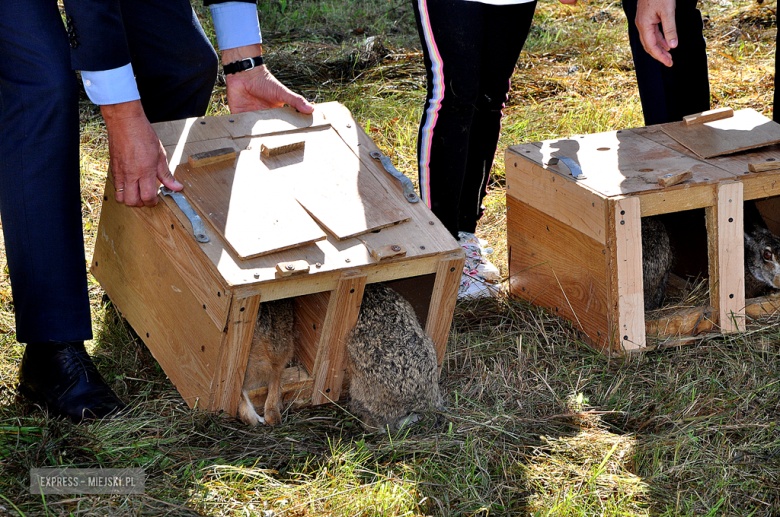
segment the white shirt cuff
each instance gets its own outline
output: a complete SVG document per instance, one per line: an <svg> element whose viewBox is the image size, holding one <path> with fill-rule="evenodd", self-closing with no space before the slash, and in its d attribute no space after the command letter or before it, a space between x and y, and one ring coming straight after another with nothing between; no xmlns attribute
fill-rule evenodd
<svg viewBox="0 0 780 517"><path fill-rule="evenodd" d="M87 95L94 104L100 105L117 104L141 99L139 94L131 63L124 66L106 71L81 71L81 76Z"/></svg>
<svg viewBox="0 0 780 517"><path fill-rule="evenodd" d="M210 5L213 20L219 48L223 50L261 43L262 41L256 4L243 2L227 2Z"/></svg>

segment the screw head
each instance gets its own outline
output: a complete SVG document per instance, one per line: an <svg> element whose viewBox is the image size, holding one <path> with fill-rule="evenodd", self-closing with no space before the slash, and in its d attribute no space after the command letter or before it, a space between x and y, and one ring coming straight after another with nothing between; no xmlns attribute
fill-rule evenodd
<svg viewBox="0 0 780 517"><path fill-rule="evenodd" d="M348 128L351 128L352 127L351 124L346 124L347 129Z"/></svg>
<svg viewBox="0 0 780 517"><path fill-rule="evenodd" d="M432 225L436 224L434 222L434 221L428 221L430 222L427 224Z"/></svg>
<svg viewBox="0 0 780 517"><path fill-rule="evenodd" d="M254 275L253 275L255 279L257 279L261 276L260 275L259 273L254 273Z"/></svg>
<svg viewBox="0 0 780 517"><path fill-rule="evenodd" d="M287 264L285 267L286 270L291 271L295 269L295 266L292 264Z"/></svg>
<svg viewBox="0 0 780 517"><path fill-rule="evenodd" d="M315 265L316 268L320 268L322 267L322 263L317 262Z"/></svg>
<svg viewBox="0 0 780 517"><path fill-rule="evenodd" d="M351 261L351 259L347 258L345 260L346 263L350 263Z"/></svg>
<svg viewBox="0 0 780 517"><path fill-rule="evenodd" d="M391 250L397 252L401 251L401 247L398 245L392 245L391 248Z"/></svg>
<svg viewBox="0 0 780 517"><path fill-rule="evenodd" d="M421 251L422 250L424 250L427 248L424 246L420 246Z"/></svg>

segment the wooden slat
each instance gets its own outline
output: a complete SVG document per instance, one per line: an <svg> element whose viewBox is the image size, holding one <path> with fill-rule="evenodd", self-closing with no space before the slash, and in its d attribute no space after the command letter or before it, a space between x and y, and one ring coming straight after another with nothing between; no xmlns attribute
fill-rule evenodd
<svg viewBox="0 0 780 517"><path fill-rule="evenodd" d="M780 310L780 293L763 297L754 298L746 300L746 308L745 312L748 317L755 319L763 317L776 315Z"/></svg>
<svg viewBox="0 0 780 517"><path fill-rule="evenodd" d="M316 405L338 400L341 394L342 384L347 364L346 338L357 322L364 289L366 284L366 275L358 271L344 272L336 290L331 293L328 303L327 313L323 324L318 347L318 351L313 370L314 384L312 396L312 404Z"/></svg>
<svg viewBox="0 0 780 517"><path fill-rule="evenodd" d="M313 380L302 366L293 366L285 369L282 373L281 386L282 401L286 404L290 404L294 407L299 407L310 404L311 400L311 391L313 384ZM249 392L248 395L253 404L257 408L265 407L264 406L268 391L268 386L263 386Z"/></svg>
<svg viewBox="0 0 780 517"><path fill-rule="evenodd" d="M692 336L711 331L716 327L716 318L712 307L706 307L697 307L685 308L678 310L672 315L650 320L646 320L645 327L647 338L662 338L682 336Z"/></svg>
<svg viewBox="0 0 780 517"><path fill-rule="evenodd" d="M605 201L603 197L552 171L546 170L541 166L542 160L541 150L531 144L509 147L505 159L506 164L507 194L579 231L601 243L606 243L606 233L604 225Z"/></svg>
<svg viewBox="0 0 780 517"><path fill-rule="evenodd" d="M743 189L742 183L728 182L719 185L718 206L706 208L706 214L710 291L710 302L714 309L722 332L734 332L744 329L745 305L744 270Z"/></svg>
<svg viewBox="0 0 780 517"><path fill-rule="evenodd" d="M610 227L614 232L610 247L615 259L613 273L617 275L613 285L617 285L617 326L619 343L624 351L640 350L646 346L644 318L644 309L640 203L637 197L630 197L610 202Z"/></svg>
<svg viewBox="0 0 780 517"><path fill-rule="evenodd" d="M693 175L691 170L681 170L679 171L666 173L658 178L658 184L663 187L666 188L673 186L688 180L692 179Z"/></svg>
<svg viewBox="0 0 780 517"><path fill-rule="evenodd" d="M585 333L592 344L599 349L609 348L612 344L612 323L608 321L610 310L607 287L607 249L603 244L513 197L507 196L510 285L511 294L543 307L549 307L552 313L566 318Z"/></svg>
<svg viewBox="0 0 780 517"><path fill-rule="evenodd" d="M233 146L229 146L192 154L188 158L188 162L190 166L197 167L224 162L232 162L236 156L236 151Z"/></svg>
<svg viewBox="0 0 780 517"><path fill-rule="evenodd" d="M442 258L437 269L436 278L430 302L425 330L433 341L436 348L438 364L442 364L445 354L459 287L464 265L465 258L462 253L456 252Z"/></svg>
<svg viewBox="0 0 780 517"><path fill-rule="evenodd" d="M699 156L709 158L764 146L780 142L780 126L776 123L752 109L745 109L734 112L733 117L698 125L687 125L683 122L672 123L663 125L661 129L666 133Z"/></svg>
<svg viewBox="0 0 780 517"><path fill-rule="evenodd" d="M749 172L756 173L780 169L780 161L771 158L764 161L754 161L748 162L748 168Z"/></svg>
<svg viewBox="0 0 780 517"><path fill-rule="evenodd" d="M209 407L209 411L224 411L232 415L236 415L239 402L250 351L260 303L260 296L255 296L248 298L233 298L227 326L220 345L218 362L213 377Z"/></svg>
<svg viewBox="0 0 780 517"><path fill-rule="evenodd" d="M231 138L220 138L215 139L196 142L183 143L176 145L170 145L165 147L168 162L170 170L175 173L176 167L183 163L188 163L190 156L208 152L218 149L233 149L236 153L240 150Z"/></svg>
<svg viewBox="0 0 780 517"><path fill-rule="evenodd" d="M239 155L235 168L230 165L220 164L194 168L185 163L176 168L176 177L185 187L184 194L201 215L225 240L240 258L250 258L265 255L324 239L326 235L290 195L283 180L261 169L258 152L242 151Z"/></svg>
<svg viewBox="0 0 780 517"><path fill-rule="evenodd" d="M201 302L194 296L172 260L162 252L142 220L149 209L130 208L113 202L104 202L91 270L115 305L151 351L188 405L204 407L208 404L212 376L217 363L222 331L204 313ZM107 193L113 197L113 187L109 183Z"/></svg>
<svg viewBox="0 0 780 517"><path fill-rule="evenodd" d="M683 117L683 121L687 125L701 124L732 117L734 116L734 112L732 108L725 107L706 111L699 113Z"/></svg>

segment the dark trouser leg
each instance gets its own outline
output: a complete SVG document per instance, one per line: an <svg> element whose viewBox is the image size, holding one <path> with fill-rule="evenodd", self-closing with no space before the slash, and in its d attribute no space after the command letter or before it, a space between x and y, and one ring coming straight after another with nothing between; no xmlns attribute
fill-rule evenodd
<svg viewBox="0 0 780 517"><path fill-rule="evenodd" d="M651 125L681 120L686 115L708 110L710 106L706 48L706 43L702 35L703 25L700 12L696 7L697 0L678 0L676 10L676 21L679 43L677 48L672 50L673 66L667 67L656 60L645 51L640 42L638 31L634 23L637 7L637 0L623 0L622 4L628 20L628 30L642 106L646 125Z"/></svg>
<svg viewBox="0 0 780 517"><path fill-rule="evenodd" d="M22 342L71 341L92 339L80 203L78 93L75 76L71 70L68 42L55 0L26 0L22 2L0 2L0 135L0 209L14 300L18 340Z"/></svg>
<svg viewBox="0 0 780 517"><path fill-rule="evenodd" d="M776 45L775 68L774 85L773 108L773 120L776 122L780 122L780 92L777 90L780 85L780 79L778 76L778 53L777 44L780 40L780 29L778 29L778 33L776 35Z"/></svg>
<svg viewBox="0 0 780 517"><path fill-rule="evenodd" d="M155 122L204 115L208 107L217 73L218 62L216 54L198 22L188 0L122 0L122 13L132 58L132 63L145 112L151 122Z"/></svg>
<svg viewBox="0 0 780 517"><path fill-rule="evenodd" d="M522 4L506 6L485 5L485 21L481 32L482 48L487 50L482 57L479 73L479 91L473 116L468 146L468 156L460 202L458 230L473 233L484 210L482 203L487 191L487 187L500 133L502 113L510 87L510 79L530 29L536 5L536 1Z"/></svg>
<svg viewBox="0 0 780 517"><path fill-rule="evenodd" d="M427 79L427 94L418 136L418 161L421 197L450 232L457 238L458 228L458 209L468 153L468 139L478 88L477 77L481 52L475 35L480 33L482 4L457 0L413 0L419 34L423 48Z"/></svg>

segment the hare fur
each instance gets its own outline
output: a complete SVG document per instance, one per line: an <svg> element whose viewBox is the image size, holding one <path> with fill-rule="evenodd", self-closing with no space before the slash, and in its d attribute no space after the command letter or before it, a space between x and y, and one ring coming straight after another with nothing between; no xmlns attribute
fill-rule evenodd
<svg viewBox="0 0 780 517"><path fill-rule="evenodd" d="M443 400L438 383L438 368L436 351L433 342L423 329L411 305L397 293L383 284L370 284L365 289L357 324L348 337L347 346L349 367L351 371L350 396L350 409L368 427L395 430L416 418L412 411L443 410Z"/></svg>
<svg viewBox="0 0 780 517"><path fill-rule="evenodd" d="M645 310L654 310L661 306L667 289L669 275L672 264L672 252L668 233L663 223L655 217L644 217L641 221L642 258L643 274L643 286Z"/></svg>
<svg viewBox="0 0 780 517"><path fill-rule="evenodd" d="M275 426L281 422L281 379L283 371L294 355L294 308L292 299L285 299L260 304L242 390L242 397L239 403L238 412L239 419L248 424L255 425L262 423ZM267 386L267 394L264 405L264 413L261 417L255 409L258 404L262 397L253 397L253 393L259 388Z"/></svg>
<svg viewBox="0 0 780 517"><path fill-rule="evenodd" d="M769 294L780 289L780 264L777 259L780 255L780 239L769 230L754 201L746 201L744 205L744 241L745 253L744 257L745 281L745 295L747 299Z"/></svg>

